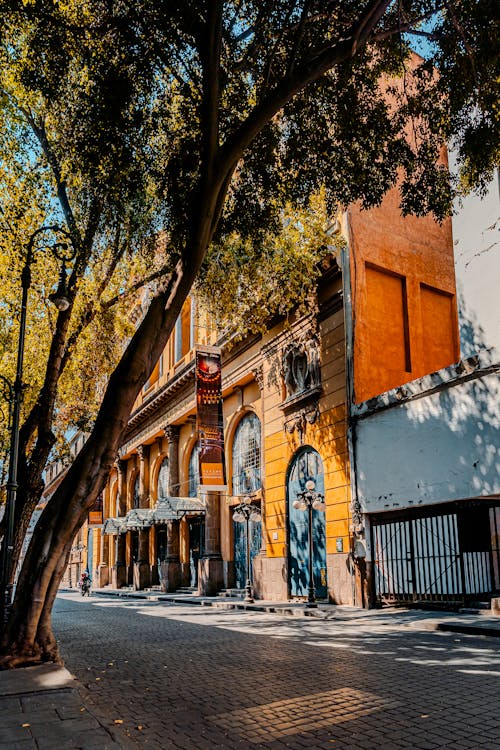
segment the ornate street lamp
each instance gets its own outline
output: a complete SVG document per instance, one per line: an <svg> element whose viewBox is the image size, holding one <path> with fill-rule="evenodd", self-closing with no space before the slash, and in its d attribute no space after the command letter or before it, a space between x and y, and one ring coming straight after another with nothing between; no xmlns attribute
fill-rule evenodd
<svg viewBox="0 0 500 750"><path fill-rule="evenodd" d="M251 551L250 538L250 521L255 522L261 521L262 516L259 508L251 502L251 498L247 497L242 503L235 507L232 518L236 522L241 523L245 523L246 529L246 571L245 602L253 602L252 579Z"/></svg>
<svg viewBox="0 0 500 750"><path fill-rule="evenodd" d="M1 593L0 604L3 608L3 620L7 622L12 596L12 585L9 581L9 571L13 548L15 508L17 489L17 477L19 442L19 425L23 386L22 379L27 311L28 292L31 284L31 266L38 251L49 250L61 264L57 290L48 297L60 312L68 309L70 305L67 288L66 265L75 258L76 252L72 245L69 233L57 225L41 226L31 235L26 248L26 257L21 276L22 294L17 356L16 375L14 383L11 387L11 432L9 456L9 467L5 515L5 529L1 552L0 583ZM49 234L49 241L41 241L43 236Z"/></svg>
<svg viewBox="0 0 500 750"><path fill-rule="evenodd" d="M293 504L293 508L308 512L309 530L308 538L309 550L309 558L308 562L309 576L308 599L305 605L308 608L316 608L317 606L315 595L315 590L313 572L313 554L314 550L313 531L313 509L325 513L326 507L323 494L315 491L315 482L312 480L308 480L305 485L305 490L301 492L297 493L297 497Z"/></svg>

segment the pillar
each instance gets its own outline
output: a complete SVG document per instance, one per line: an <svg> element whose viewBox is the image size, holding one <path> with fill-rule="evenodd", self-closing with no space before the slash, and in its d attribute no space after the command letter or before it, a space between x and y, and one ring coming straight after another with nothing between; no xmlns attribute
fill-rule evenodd
<svg viewBox="0 0 500 750"><path fill-rule="evenodd" d="M179 553L180 544L179 531L180 525L178 520L168 521L167 528L167 552L166 559L161 565L161 582L162 590L168 592L175 591L181 584L181 569ZM174 497L179 497L179 439L180 427L173 425L165 427L164 432L168 442L169 476L169 496Z"/></svg>
<svg viewBox="0 0 500 750"><path fill-rule="evenodd" d="M109 580L110 563L109 556L109 536L102 533L100 529L100 548L98 572L98 582L100 587L108 586Z"/></svg>
<svg viewBox="0 0 500 750"><path fill-rule="evenodd" d="M126 534L119 534L114 537L115 541L115 563L112 570L111 582L113 588L118 589L127 584L126 565ZM126 478L127 462L118 459L115 464L117 471L117 517L123 517L126 515Z"/></svg>
<svg viewBox="0 0 500 750"><path fill-rule="evenodd" d="M205 499L206 510L205 523L205 547L204 554L199 563L198 589L201 596L210 596L216 594L224 585L223 563L221 552L220 511L221 495L219 491L207 492Z"/></svg>
<svg viewBox="0 0 500 750"><path fill-rule="evenodd" d="M183 517L179 523L179 555L181 571L181 586L190 586L191 580L190 558L189 539L189 523L187 518Z"/></svg>
<svg viewBox="0 0 500 750"><path fill-rule="evenodd" d="M134 565L133 586L135 590L141 590L150 586L151 580L151 572L149 558L149 529L142 529L139 531L138 560ZM139 459L139 508L149 508L149 446L142 445L137 448Z"/></svg>

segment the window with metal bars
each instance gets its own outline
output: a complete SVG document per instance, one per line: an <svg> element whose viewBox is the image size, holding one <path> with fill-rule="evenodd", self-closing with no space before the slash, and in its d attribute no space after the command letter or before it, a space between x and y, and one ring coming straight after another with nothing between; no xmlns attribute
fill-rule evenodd
<svg viewBox="0 0 500 750"><path fill-rule="evenodd" d="M243 417L236 430L233 441L232 460L232 477L233 495L242 495L254 492L261 487L261 424L259 419L255 414L251 413Z"/></svg>
<svg viewBox="0 0 500 750"><path fill-rule="evenodd" d="M197 497L199 481L199 445L197 442L193 448L189 459L188 476L188 497Z"/></svg>
<svg viewBox="0 0 500 750"><path fill-rule="evenodd" d="M161 464L158 476L157 485L157 498L165 498L169 496L169 463L168 458L164 458Z"/></svg>
<svg viewBox="0 0 500 750"><path fill-rule="evenodd" d="M133 491L133 507L134 509L139 508L140 504L140 484L139 475L138 473L135 479Z"/></svg>

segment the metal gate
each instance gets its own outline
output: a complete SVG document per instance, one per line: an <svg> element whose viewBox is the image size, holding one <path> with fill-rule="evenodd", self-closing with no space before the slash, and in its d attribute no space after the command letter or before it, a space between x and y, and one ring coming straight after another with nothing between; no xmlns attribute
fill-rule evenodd
<svg viewBox="0 0 500 750"><path fill-rule="evenodd" d="M491 594L500 587L500 556L498 538L500 526L499 508L484 505L458 508L445 512L409 513L388 519L372 518L372 546L374 557L374 581L377 599L384 601L453 601L460 602Z"/></svg>

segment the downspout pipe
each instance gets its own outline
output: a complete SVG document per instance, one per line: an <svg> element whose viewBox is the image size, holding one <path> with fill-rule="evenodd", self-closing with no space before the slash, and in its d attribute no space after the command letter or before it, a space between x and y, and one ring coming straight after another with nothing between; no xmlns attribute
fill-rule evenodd
<svg viewBox="0 0 500 750"><path fill-rule="evenodd" d="M365 531L365 544L368 557L368 537L367 518L362 519L358 493L357 477L356 432L356 419L353 414L353 407L355 397L354 384L354 368L355 314L353 302L351 263L352 253L352 238L349 211L345 210L343 217L343 232L347 242L341 251L341 263L344 306L346 381L347 441L350 471L351 511L352 527L350 556L353 569L352 575L353 595L353 602L355 606L368 606L364 592L364 582L362 572L366 562L355 556L354 540L360 526L364 521ZM361 583L361 601L357 602L356 567L359 571Z"/></svg>

